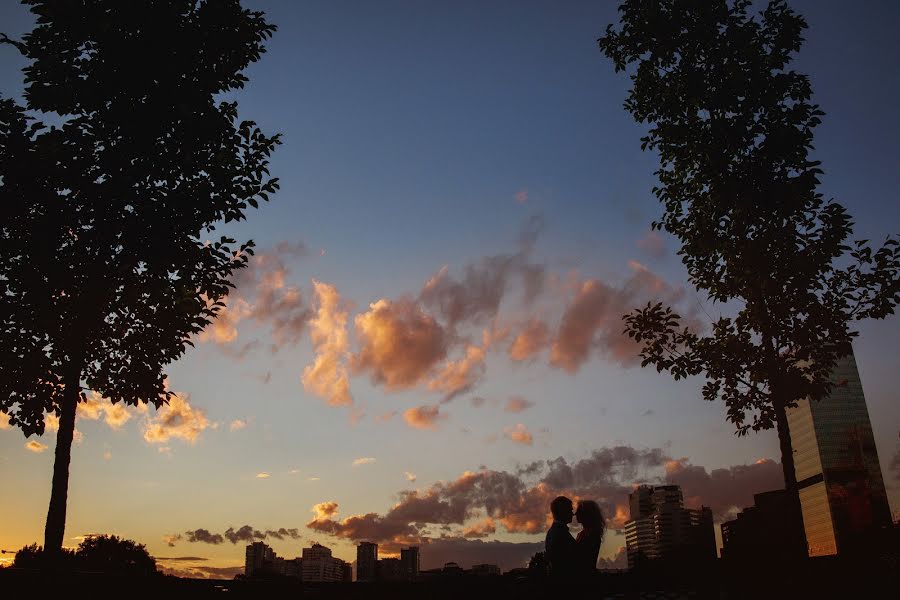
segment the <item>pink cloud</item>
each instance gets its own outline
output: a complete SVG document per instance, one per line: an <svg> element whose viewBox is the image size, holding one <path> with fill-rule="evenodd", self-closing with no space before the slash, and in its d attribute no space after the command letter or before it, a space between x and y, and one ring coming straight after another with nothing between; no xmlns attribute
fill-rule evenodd
<svg viewBox="0 0 900 600"><path fill-rule="evenodd" d="M504 411L511 413L520 413L535 405L533 403L521 396L513 396L509 398L504 407Z"/></svg>
<svg viewBox="0 0 900 600"><path fill-rule="evenodd" d="M403 414L403 418L408 425L413 428L431 430L437 429L437 422L446 417L440 413L440 409L438 405L424 405L406 410Z"/></svg>
<svg viewBox="0 0 900 600"><path fill-rule="evenodd" d="M330 406L351 406L353 402L349 387L349 378L346 364L349 359L349 345L347 329L348 311L344 308L339 294L334 286L313 280L313 284L318 304L316 315L310 322L310 332L315 352L314 362L304 368L301 380L305 389L309 392L326 399Z"/></svg>
<svg viewBox="0 0 900 600"><path fill-rule="evenodd" d="M636 241L636 246L644 253L652 258L662 258L666 253L665 243L659 232L655 230L649 230L645 235Z"/></svg>
<svg viewBox="0 0 900 600"><path fill-rule="evenodd" d="M524 424L519 423L514 426L508 427L504 429L504 433L507 438L516 443L531 446L533 443L533 437Z"/></svg>
<svg viewBox="0 0 900 600"><path fill-rule="evenodd" d="M361 343L361 350L351 358L351 365L356 372L369 372L374 383L384 385L389 391L414 387L428 377L438 363L447 355L447 341L443 327L437 321L409 299L394 301L382 299L371 304L369 311L355 317L356 334Z"/></svg>

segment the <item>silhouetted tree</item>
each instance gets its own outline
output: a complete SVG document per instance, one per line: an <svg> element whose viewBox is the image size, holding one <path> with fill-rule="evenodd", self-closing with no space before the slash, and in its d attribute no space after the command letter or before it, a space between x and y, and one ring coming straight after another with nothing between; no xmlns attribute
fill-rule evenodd
<svg viewBox="0 0 900 600"><path fill-rule="evenodd" d="M107 573L145 576L156 574L156 561L149 554L144 545L131 540L119 538L115 536L100 535L85 537L74 554L80 569Z"/></svg>
<svg viewBox="0 0 900 600"><path fill-rule="evenodd" d="M279 137L264 135L252 121L239 121L236 103L222 101L222 94L243 86L247 79L241 72L264 53L263 43L275 29L260 13L242 9L238 0L85 0L77 3L25 0L36 17L36 27L19 42L0 35L26 58L24 108L12 99L0 99L0 409L27 435L43 434L45 412L59 415L52 489L45 532L45 551L59 552L64 534L70 453L77 405L85 389L95 390L113 402L162 404L168 399L163 368L184 353L186 344L216 316L229 289L231 273L245 265L253 243L238 246L226 236L209 243L218 224L243 219L245 210L278 189L277 180L268 177L267 160ZM55 115L49 128L35 118L37 112Z"/></svg>
<svg viewBox="0 0 900 600"><path fill-rule="evenodd" d="M38 569L44 567L44 555L42 546L35 544L31 544L22 548L16 552L12 565L12 567L26 569ZM75 565L75 551L68 549L62 549L57 554L55 558L58 565L61 561L70 566Z"/></svg>
<svg viewBox="0 0 900 600"><path fill-rule="evenodd" d="M853 320L890 316L900 298L900 251L893 235L874 253L865 239L848 245L853 223L844 207L818 193L820 163L809 159L814 130L823 114L812 102L808 77L787 68L793 54L799 51L806 22L781 0L772 1L758 16L748 14L750 0L626 0L620 8L621 28L608 27L598 44L619 71L629 70L633 86L624 105L637 122L650 125L641 147L658 151L661 160L655 194L665 208L661 219L651 226L669 232L681 242L680 255L694 287L733 311L734 317L718 317L707 336L685 328L672 308L652 304L625 317L627 334L642 344L642 363L670 373L676 378L705 375L704 399L723 399L738 434L778 427L786 488L796 491L796 477L785 411L803 397L819 400L832 390L831 372L837 360L850 352Z"/></svg>

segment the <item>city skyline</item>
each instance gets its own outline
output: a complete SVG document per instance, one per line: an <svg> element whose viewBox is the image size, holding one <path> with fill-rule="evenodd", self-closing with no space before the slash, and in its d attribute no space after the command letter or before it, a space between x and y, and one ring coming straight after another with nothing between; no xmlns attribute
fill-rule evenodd
<svg viewBox="0 0 900 600"><path fill-rule="evenodd" d="M270 166L283 188L233 233L256 241L258 253L238 278L224 315L196 339L196 347L167 371L174 401L160 411L120 407L90 395L78 414L65 545L96 532L139 540L167 569L224 577L243 566L245 544L263 540L283 556L319 540L347 563L355 560L357 540L371 536L382 554L400 557L400 548L420 545L422 569L445 563L519 565L541 548L551 495L574 489L602 502L611 526L600 554L609 564L623 562L629 492L636 483L678 484L689 507L710 506L718 524L753 504L753 495L782 486L778 441L773 430L737 438L721 404L701 400L699 379L678 382L639 366L634 346L622 336L617 316L654 298L671 301L702 323L719 309L687 287L674 240L648 228L661 209L651 195L655 157L639 150L640 129L621 108L627 85L596 47L596 38L616 19L615 6L572 5L563 9L534 4L421 8L407 2L346 10L319 2L304 7L252 1L279 28L238 99L241 113L285 137ZM823 191L845 204L857 223L854 238L882 239L898 221L898 118L890 104L899 84L876 75L900 69L900 46L883 16L816 2L791 2L811 25L794 67L811 74L816 99L827 114L816 138L816 157L824 162ZM0 548L13 551L42 538L55 440L54 431L26 439L0 419ZM900 409L895 345L900 319L861 323L854 347L891 509L900 511ZM0 51L0 94L21 94L21 59ZM0 6L5 33L16 38L32 26L24 7Z"/></svg>

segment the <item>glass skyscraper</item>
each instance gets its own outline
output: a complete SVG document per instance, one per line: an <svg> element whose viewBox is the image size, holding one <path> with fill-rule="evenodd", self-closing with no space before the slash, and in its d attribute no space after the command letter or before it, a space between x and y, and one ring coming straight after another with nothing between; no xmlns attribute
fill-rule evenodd
<svg viewBox="0 0 900 600"><path fill-rule="evenodd" d="M787 414L794 456L803 521L809 556L822 556L855 551L865 546L878 530L891 524L891 515L863 390L855 359L852 354L838 361L833 374L834 387L830 395L817 402L803 400Z"/></svg>

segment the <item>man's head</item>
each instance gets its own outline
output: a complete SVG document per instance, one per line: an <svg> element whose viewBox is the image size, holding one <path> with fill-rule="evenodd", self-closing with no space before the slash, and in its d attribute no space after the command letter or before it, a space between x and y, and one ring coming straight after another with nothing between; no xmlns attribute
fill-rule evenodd
<svg viewBox="0 0 900 600"><path fill-rule="evenodd" d="M550 507L553 518L556 521L567 524L571 522L573 517L573 504L571 500L564 496L557 496L551 503Z"/></svg>

